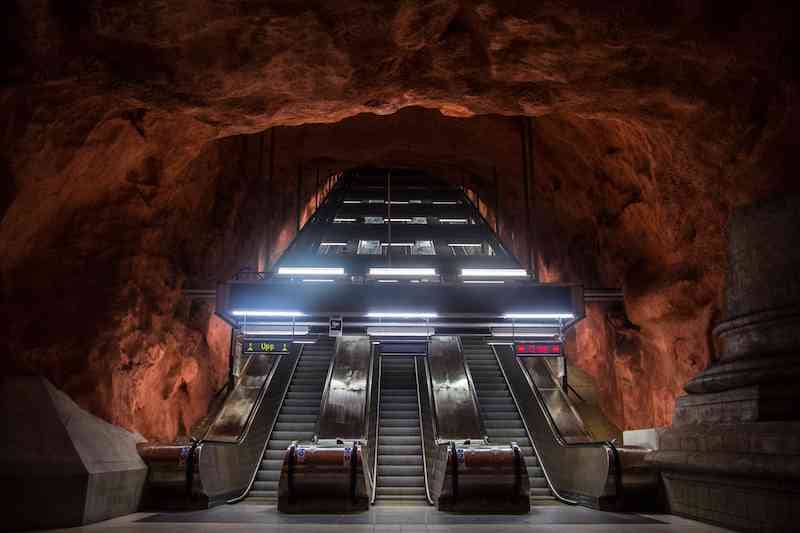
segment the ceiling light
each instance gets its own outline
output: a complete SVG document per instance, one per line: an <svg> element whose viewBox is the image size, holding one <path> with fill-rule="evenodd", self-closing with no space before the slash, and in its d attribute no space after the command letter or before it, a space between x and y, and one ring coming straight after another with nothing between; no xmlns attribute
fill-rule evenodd
<svg viewBox="0 0 800 533"><path fill-rule="evenodd" d="M368 317L377 318L434 318L438 317L438 314L434 312L368 312L367 315Z"/></svg>
<svg viewBox="0 0 800 533"><path fill-rule="evenodd" d="M456 205L460 202L456 201L433 201L432 203L435 205Z"/></svg>
<svg viewBox="0 0 800 533"><path fill-rule="evenodd" d="M524 269L518 269L474 268L464 268L461 272L461 277L527 277L527 271Z"/></svg>
<svg viewBox="0 0 800 533"><path fill-rule="evenodd" d="M453 247L480 247L483 245L480 243L449 243L448 246Z"/></svg>
<svg viewBox="0 0 800 533"><path fill-rule="evenodd" d="M415 245L412 243L391 243L392 248L393 247L412 247ZM381 243L381 246L388 246L391 244L387 243Z"/></svg>
<svg viewBox="0 0 800 533"><path fill-rule="evenodd" d="M308 283L331 283L335 281L336 280L330 279L319 279L311 278L309 279L304 279L301 281Z"/></svg>
<svg viewBox="0 0 800 533"><path fill-rule="evenodd" d="M445 223L467 223L469 219L457 218L440 218L439 221Z"/></svg>
<svg viewBox="0 0 800 533"><path fill-rule="evenodd" d="M468 284L503 284L506 282L502 280L463 280L463 283Z"/></svg>
<svg viewBox="0 0 800 533"><path fill-rule="evenodd" d="M321 241L320 246L347 246L348 242L322 242Z"/></svg>
<svg viewBox="0 0 800 533"><path fill-rule="evenodd" d="M376 280L380 283L396 283L399 281L396 279L378 279L380 280Z"/></svg>
<svg viewBox="0 0 800 533"><path fill-rule="evenodd" d="M503 318L510 319L571 319L575 316L571 313L507 313L503 315Z"/></svg>
<svg viewBox="0 0 800 533"><path fill-rule="evenodd" d="M256 317L292 317L305 316L305 314L298 311L276 310L234 310L231 314L235 316L242 316L247 317L251 316Z"/></svg>
<svg viewBox="0 0 800 533"><path fill-rule="evenodd" d="M344 275L344 268L340 267L280 267L278 271L278 275Z"/></svg>
<svg viewBox="0 0 800 533"><path fill-rule="evenodd" d="M309 331L308 326L298 326L293 328L285 326L262 326L258 327L246 327L244 330L244 335L307 335Z"/></svg>
<svg viewBox="0 0 800 533"><path fill-rule="evenodd" d="M491 331L493 337L526 337L549 338L555 338L557 335L553 333L543 333L534 329L518 328L492 328Z"/></svg>
<svg viewBox="0 0 800 533"><path fill-rule="evenodd" d="M354 218L334 218L334 222L340 223L343 222L356 222L356 219Z"/></svg>
<svg viewBox="0 0 800 533"><path fill-rule="evenodd" d="M388 337L431 336L435 335L435 329L427 327L420 328L418 327L367 327L367 333L369 336Z"/></svg>
<svg viewBox="0 0 800 533"><path fill-rule="evenodd" d="M387 267L373 267L369 269L369 276L435 276L437 271L433 268L405 268L397 267L399 268Z"/></svg>

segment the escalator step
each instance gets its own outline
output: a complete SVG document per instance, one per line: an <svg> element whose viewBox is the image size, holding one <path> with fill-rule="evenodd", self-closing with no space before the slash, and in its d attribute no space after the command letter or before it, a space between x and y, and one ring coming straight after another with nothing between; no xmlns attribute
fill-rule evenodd
<svg viewBox="0 0 800 533"><path fill-rule="evenodd" d="M490 348L485 345L462 340L464 347L465 358L475 387L484 424L490 442L498 443L517 442L525 460L530 482L532 498L543 499L552 499L553 497L528 437L525 429L496 358Z"/></svg>

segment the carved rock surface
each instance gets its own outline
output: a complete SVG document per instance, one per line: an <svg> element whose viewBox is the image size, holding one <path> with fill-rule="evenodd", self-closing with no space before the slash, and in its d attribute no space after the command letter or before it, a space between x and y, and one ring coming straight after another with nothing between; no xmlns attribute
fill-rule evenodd
<svg viewBox="0 0 800 533"><path fill-rule="evenodd" d="M669 423L674 395L713 358L708 326L718 318L725 267L723 223L733 206L800 187L795 168L798 140L797 72L791 51L800 45L791 5L697 2L463 2L442 0L383 3L354 0L313 4L200 0L67 3L17 0L0 5L6 25L0 107L4 125L0 147L0 347L9 362L6 372L40 372L92 413L151 438L172 438L196 422L225 377L225 334L204 305L181 299L181 288L226 278L243 266L256 267L264 230L257 212L270 211L277 234L269 251L276 255L294 232L294 211L279 212L269 193L292 194L298 167L281 172L271 190L262 182L270 161L254 159L266 137L252 134L277 126L335 122L362 113L373 113L375 122L406 106L422 106L461 118L490 113L533 116L532 228L540 244L538 268L543 278L625 288L627 319L591 314L578 337L578 363L603 384L606 410L622 429ZM523 258L526 227L518 168L498 173L500 182L510 246ZM371 155L355 150L328 163L420 163L410 150ZM488 170L457 145L434 148L440 159L462 160L461 171L486 177ZM519 152L500 153L504 143L487 139L488 151L504 161L519 157ZM469 187L489 199L493 182L479 181ZM300 152L301 172L324 163ZM348 139L354 148L364 141L363 134ZM491 221L493 201L482 207Z"/></svg>

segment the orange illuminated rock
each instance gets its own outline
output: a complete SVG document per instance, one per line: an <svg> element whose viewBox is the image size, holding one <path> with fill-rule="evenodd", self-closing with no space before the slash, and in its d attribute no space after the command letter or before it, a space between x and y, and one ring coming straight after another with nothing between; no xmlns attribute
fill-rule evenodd
<svg viewBox="0 0 800 533"><path fill-rule="evenodd" d="M720 8L700 3L503 2L411 1L396 3L349 0L297 7L288 3L181 1L63 7L57 2L4 2L0 12L11 23L6 33L0 111L4 119L0 149L0 346L9 373L41 373L91 412L150 438L169 439L186 432L204 413L225 379L229 333L204 304L181 297L184 287L207 288L245 268L257 269L269 254L274 260L295 235L297 221L297 182L302 183L300 223L309 217L329 173L362 164L419 166L463 183L493 226L498 220L504 243L525 262L529 231L539 242L537 269L544 280L626 288L625 312L593 309L579 329L576 363L597 379L605 411L624 429L668 423L679 388L713 358L708 328L718 318L726 260L723 224L734 205L799 188L794 162L798 149L798 90L791 51L798 46L789 6L743 3ZM520 122L515 115L533 116L531 226L524 211Z"/></svg>

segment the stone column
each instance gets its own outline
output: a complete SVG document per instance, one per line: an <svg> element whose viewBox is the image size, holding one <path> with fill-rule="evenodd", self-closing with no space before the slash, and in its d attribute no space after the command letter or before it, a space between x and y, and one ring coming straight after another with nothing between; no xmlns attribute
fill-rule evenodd
<svg viewBox="0 0 800 533"><path fill-rule="evenodd" d="M778 199L738 209L733 214L728 227L729 259L724 316L713 332L719 358L717 362L689 382L684 388L688 394L677 399L672 428L658 429L658 450L648 454L646 461L660 470L671 512L745 531L788 531L800 528L800 425L800 252L800 196Z"/></svg>
<svg viewBox="0 0 800 533"><path fill-rule="evenodd" d="M800 378L800 198L792 197L738 209L734 213L729 224L729 258L724 319L713 330L720 361L690 381L685 387L688 395L678 399L674 425L696 422L735 422L782 420L800 420L800 407L792 404L799 398L797 385Z"/></svg>

